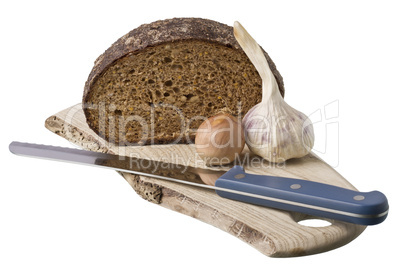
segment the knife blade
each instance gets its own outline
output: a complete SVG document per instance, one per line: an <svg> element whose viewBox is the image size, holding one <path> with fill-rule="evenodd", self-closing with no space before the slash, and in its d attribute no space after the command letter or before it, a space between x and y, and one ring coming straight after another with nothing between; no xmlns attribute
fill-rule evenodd
<svg viewBox="0 0 402 268"><path fill-rule="evenodd" d="M132 157L47 145L19 142L15 141L10 143L9 150L16 155L46 159L105 168L158 179L200 187L213 190L221 197L243 202L278 209L298 212L321 217L363 225L374 225L382 222L387 218L389 207L386 196L379 191L363 192L355 191L327 184L298 179L264 175L247 174L242 166L235 165L229 171L213 170Z"/></svg>

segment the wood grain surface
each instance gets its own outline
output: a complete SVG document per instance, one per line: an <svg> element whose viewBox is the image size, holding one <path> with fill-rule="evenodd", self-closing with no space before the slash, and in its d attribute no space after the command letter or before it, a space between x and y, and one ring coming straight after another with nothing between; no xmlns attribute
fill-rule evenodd
<svg viewBox="0 0 402 268"><path fill-rule="evenodd" d="M365 230L364 226L330 220L331 225L324 227L309 227L299 224L299 221L313 217L307 215L252 205L222 198L216 195L215 191L119 172L140 196L146 200L202 221L229 233L247 243L267 256L276 257L286 257L308 255L328 251L347 244L361 234ZM203 162L197 155L192 145L159 145L124 147L118 147L100 138L88 127L80 103L49 117L45 123L46 128L82 148L94 151L147 158L177 164L182 164L199 167L205 167ZM275 166L265 161L261 161L258 156L252 155L246 148L241 155L245 170L249 173L275 175L321 182L351 189L356 189L332 168L312 153L302 158L290 160L283 165Z"/></svg>

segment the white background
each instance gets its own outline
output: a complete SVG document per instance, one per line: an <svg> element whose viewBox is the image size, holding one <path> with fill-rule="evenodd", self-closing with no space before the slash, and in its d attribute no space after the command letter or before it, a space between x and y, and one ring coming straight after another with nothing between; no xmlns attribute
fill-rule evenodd
<svg viewBox="0 0 402 268"><path fill-rule="evenodd" d="M3 1L0 7L1 47L0 52L1 110L0 237L0 267L143 267L147 266L186 267L206 267L222 265L226 267L316 267L376 267L384 265L396 266L399 261L401 235L399 231L401 222L401 184L400 153L401 148L402 8L397 1L206 1L80 1ZM287 103L309 115L333 102L340 106L330 106L337 117L330 120L333 124L325 133L325 122L316 124L317 143L316 150L346 178L362 191L379 190L387 195L391 208L388 219L380 225L370 227L357 239L344 247L325 253L307 257L283 259L269 258L236 238L214 227L142 200L122 178L114 172L14 156L8 152L8 144L15 140L67 146L72 145L44 128L44 121L48 116L81 101L83 86L96 58L117 39L141 24L172 17L204 17L232 25L233 21L238 20L270 54L284 78ZM324 139L328 133L327 146Z"/></svg>

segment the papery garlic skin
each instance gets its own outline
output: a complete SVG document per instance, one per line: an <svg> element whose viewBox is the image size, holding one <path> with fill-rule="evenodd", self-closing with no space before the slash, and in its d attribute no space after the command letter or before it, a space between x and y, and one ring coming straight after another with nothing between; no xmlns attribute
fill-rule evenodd
<svg viewBox="0 0 402 268"><path fill-rule="evenodd" d="M252 108L243 119L243 126L245 130L245 140L250 150L256 154L271 162L280 163L292 158L298 158L307 155L311 150L314 144L314 132L311 122L306 115L294 109L285 103L278 109L277 105L270 101L266 104L261 103Z"/></svg>
<svg viewBox="0 0 402 268"><path fill-rule="evenodd" d="M245 133L245 141L251 151L256 154L271 162L280 163L292 158L298 158L307 155L311 150L314 144L314 133L312 124L308 117L287 104L279 93L279 88L275 78L260 47L256 42L241 25L241 24L235 21L234 28L234 32L236 39L255 67L262 78L262 101L251 109L245 116L242 122Z"/></svg>

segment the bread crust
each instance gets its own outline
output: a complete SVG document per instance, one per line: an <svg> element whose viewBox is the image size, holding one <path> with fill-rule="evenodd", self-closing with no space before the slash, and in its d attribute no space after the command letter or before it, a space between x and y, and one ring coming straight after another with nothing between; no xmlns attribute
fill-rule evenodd
<svg viewBox="0 0 402 268"><path fill-rule="evenodd" d="M99 75L117 60L129 54L134 53L145 48L155 46L163 43L181 40L189 40L193 39L219 43L226 46L239 50L241 49L234 36L233 31L233 27L211 20L199 18L174 18L172 19L160 20L148 24L144 24L126 34L114 43L101 55L97 58L85 84L83 98L83 104L84 112L87 110L85 104L92 86L95 82ZM269 55L264 50L264 54L275 77L279 86L280 92L284 97L284 86L283 79Z"/></svg>

